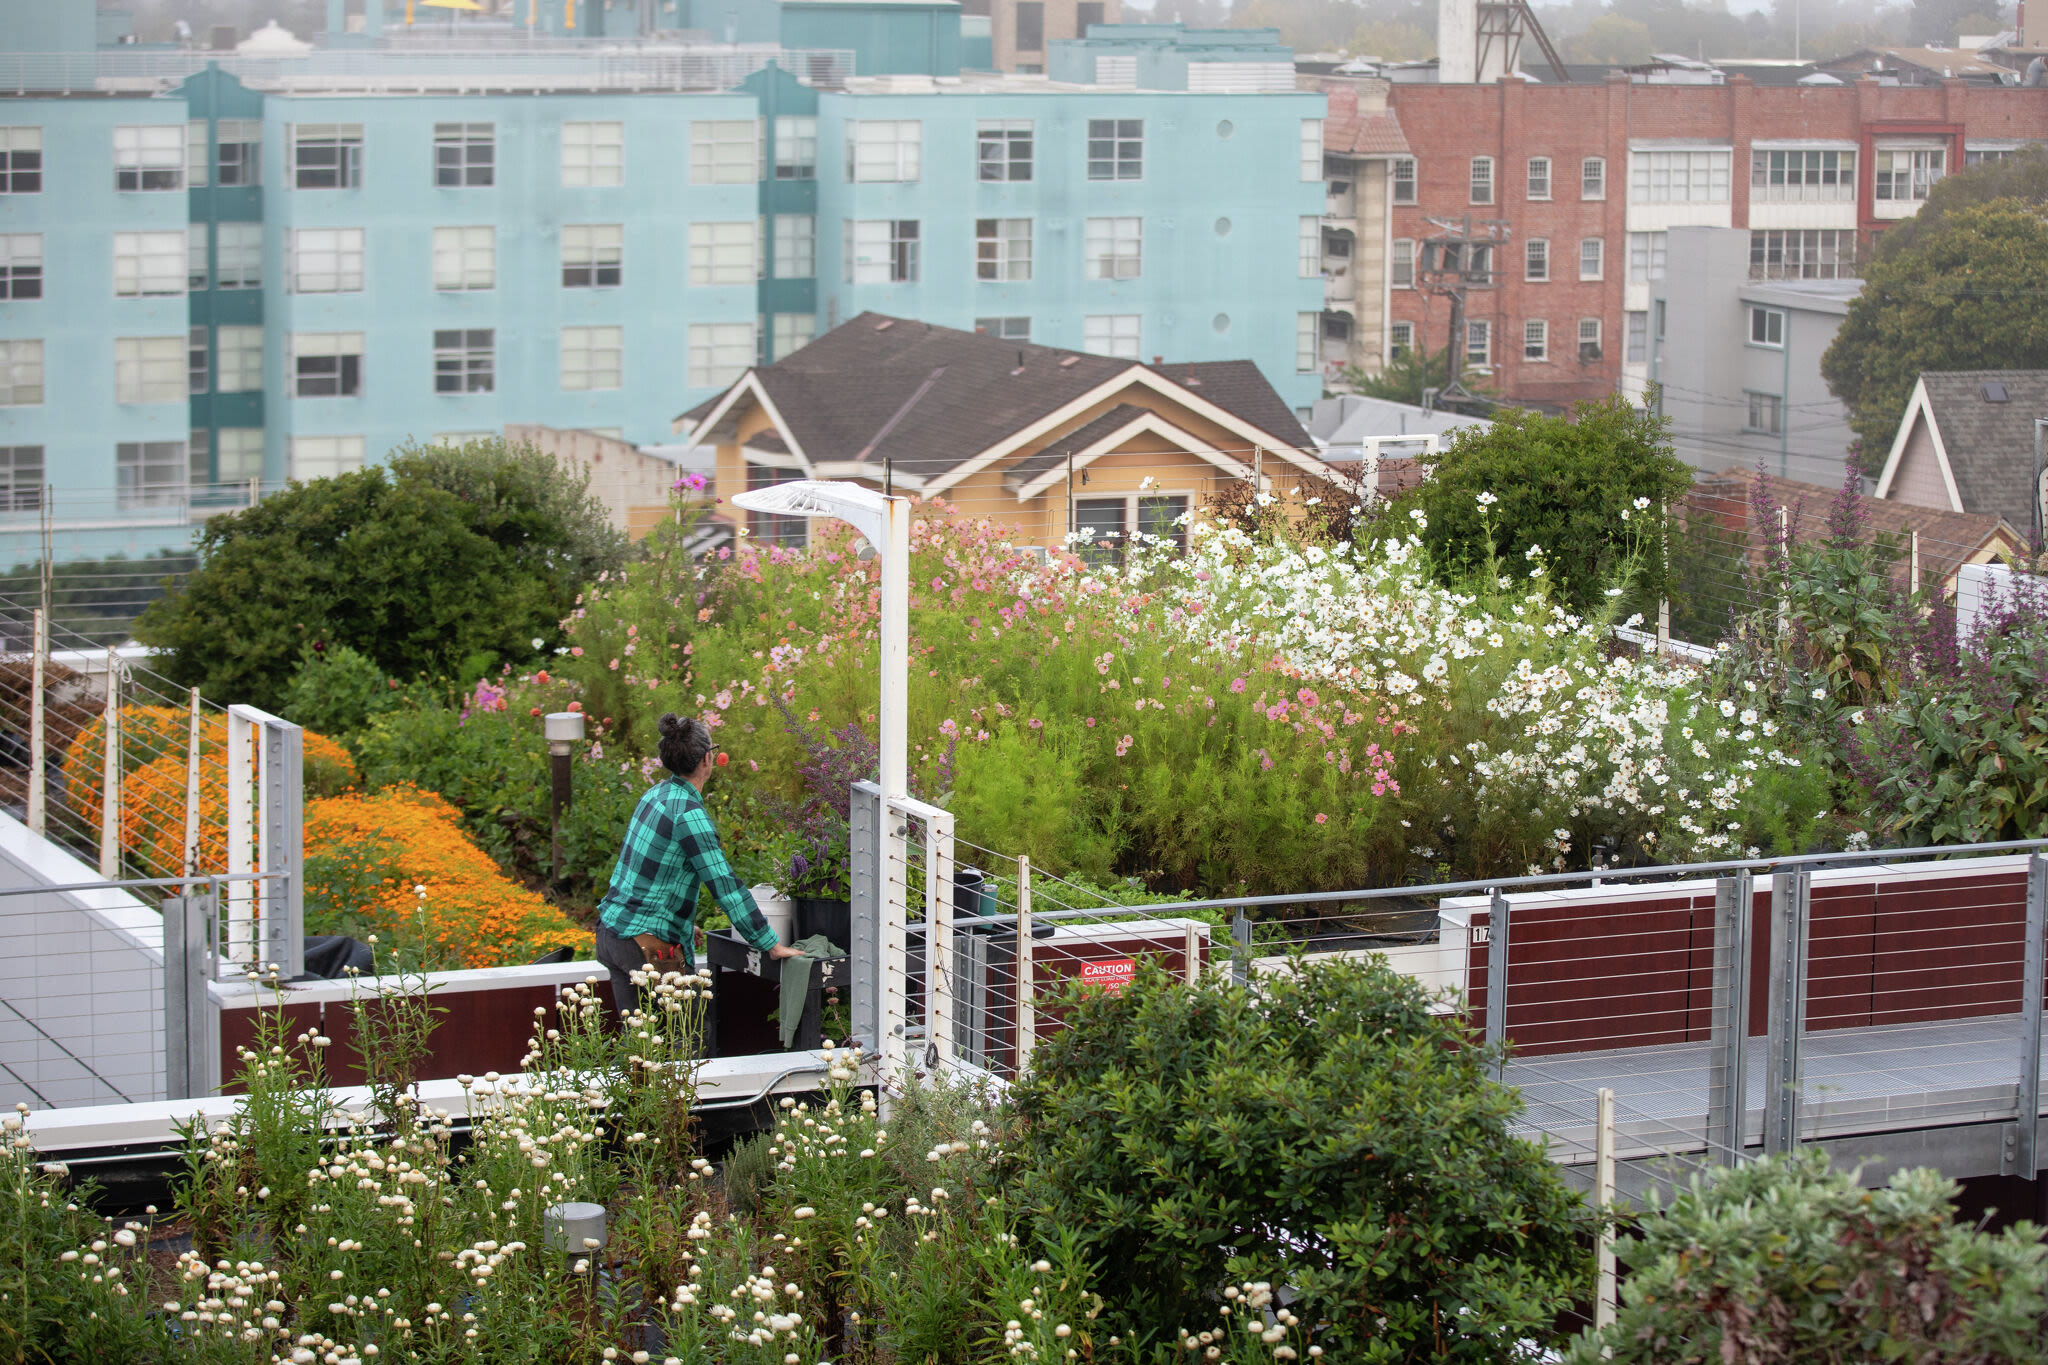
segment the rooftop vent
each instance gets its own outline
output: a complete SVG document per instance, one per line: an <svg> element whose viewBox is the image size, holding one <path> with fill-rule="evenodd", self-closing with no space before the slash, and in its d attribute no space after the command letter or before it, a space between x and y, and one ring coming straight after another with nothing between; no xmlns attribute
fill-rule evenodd
<svg viewBox="0 0 2048 1365"><path fill-rule="evenodd" d="M888 329L894 325L895 319L885 319L875 325L874 330L878 331L883 331Z"/></svg>
<svg viewBox="0 0 2048 1365"><path fill-rule="evenodd" d="M1061 367L1070 367L1078 363L1080 357L1077 355L1070 355L1058 361Z"/></svg>
<svg viewBox="0 0 2048 1365"><path fill-rule="evenodd" d="M1984 401L1991 403L2005 403L2009 401L2009 395L2006 385L2001 382L1986 382L1981 387L1981 391Z"/></svg>

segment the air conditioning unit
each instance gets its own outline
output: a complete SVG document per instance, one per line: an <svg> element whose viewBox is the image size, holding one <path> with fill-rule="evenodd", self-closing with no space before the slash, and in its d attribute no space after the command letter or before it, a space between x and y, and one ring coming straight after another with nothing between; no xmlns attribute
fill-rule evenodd
<svg viewBox="0 0 2048 1365"><path fill-rule="evenodd" d="M1602 357L1602 348L1599 342L1581 342L1579 346L1579 360L1583 363L1598 362Z"/></svg>

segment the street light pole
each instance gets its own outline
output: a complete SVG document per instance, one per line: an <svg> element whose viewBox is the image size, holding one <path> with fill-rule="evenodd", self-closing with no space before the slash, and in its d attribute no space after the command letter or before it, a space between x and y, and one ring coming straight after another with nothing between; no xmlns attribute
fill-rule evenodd
<svg viewBox="0 0 2048 1365"><path fill-rule="evenodd" d="M892 496L850 482L798 480L735 494L733 503L746 510L783 516L830 517L849 522L866 537L881 562L880 668L878 709L879 781L885 801L907 797L907 721L908 617L911 499Z"/></svg>

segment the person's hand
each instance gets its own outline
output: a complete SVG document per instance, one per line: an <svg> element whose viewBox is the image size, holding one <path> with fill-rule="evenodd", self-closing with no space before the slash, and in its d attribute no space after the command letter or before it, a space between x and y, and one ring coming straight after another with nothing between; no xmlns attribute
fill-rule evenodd
<svg viewBox="0 0 2048 1365"><path fill-rule="evenodd" d="M782 959L803 956L799 949L788 945L777 944L777 946L769 950L769 958L774 959Z"/></svg>
<svg viewBox="0 0 2048 1365"><path fill-rule="evenodd" d="M669 943L651 932L635 935L635 941L642 950L644 958L649 961L666 960L676 956L676 945Z"/></svg>

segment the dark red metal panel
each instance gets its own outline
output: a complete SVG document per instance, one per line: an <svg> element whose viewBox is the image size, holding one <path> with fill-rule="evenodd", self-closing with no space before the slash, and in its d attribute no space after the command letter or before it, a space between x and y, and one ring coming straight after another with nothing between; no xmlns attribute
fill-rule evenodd
<svg viewBox="0 0 2048 1365"><path fill-rule="evenodd" d="M424 1077L517 1072L531 1040L536 1008L547 1010L551 1023L558 989L550 983L432 995L433 1004L447 1011L440 1016L419 1074ZM330 1085L358 1085L366 1081L353 1010L348 1002L293 1003L288 1000L282 1007L288 1047L299 1034L309 1031L332 1040L321 1056ZM221 1070L224 1093L240 1092L241 1048L255 1046L260 1014L272 1008L267 1004L229 1006L221 1011Z"/></svg>
<svg viewBox="0 0 2048 1365"><path fill-rule="evenodd" d="M1684 1041L1690 1036L1696 1010L1695 979L1698 972L1697 895L1654 890L1647 894L1617 888L1614 900L1535 901L1516 907L1511 938L1507 1034L1522 1055L1620 1048ZM1709 900L1709 952L1711 945L1711 904Z"/></svg>
<svg viewBox="0 0 2048 1365"><path fill-rule="evenodd" d="M1871 1021L1872 966L1875 949L1874 886L1871 882L1816 884L1810 887L1806 1021L1808 1031L1868 1026Z"/></svg>
<svg viewBox="0 0 2048 1365"><path fill-rule="evenodd" d="M2020 1009L2026 887L2024 868L1993 875L1900 879L1877 883L1873 896L1875 919L1871 1023L1883 1024L1921 1022L2010 1013Z"/></svg>

